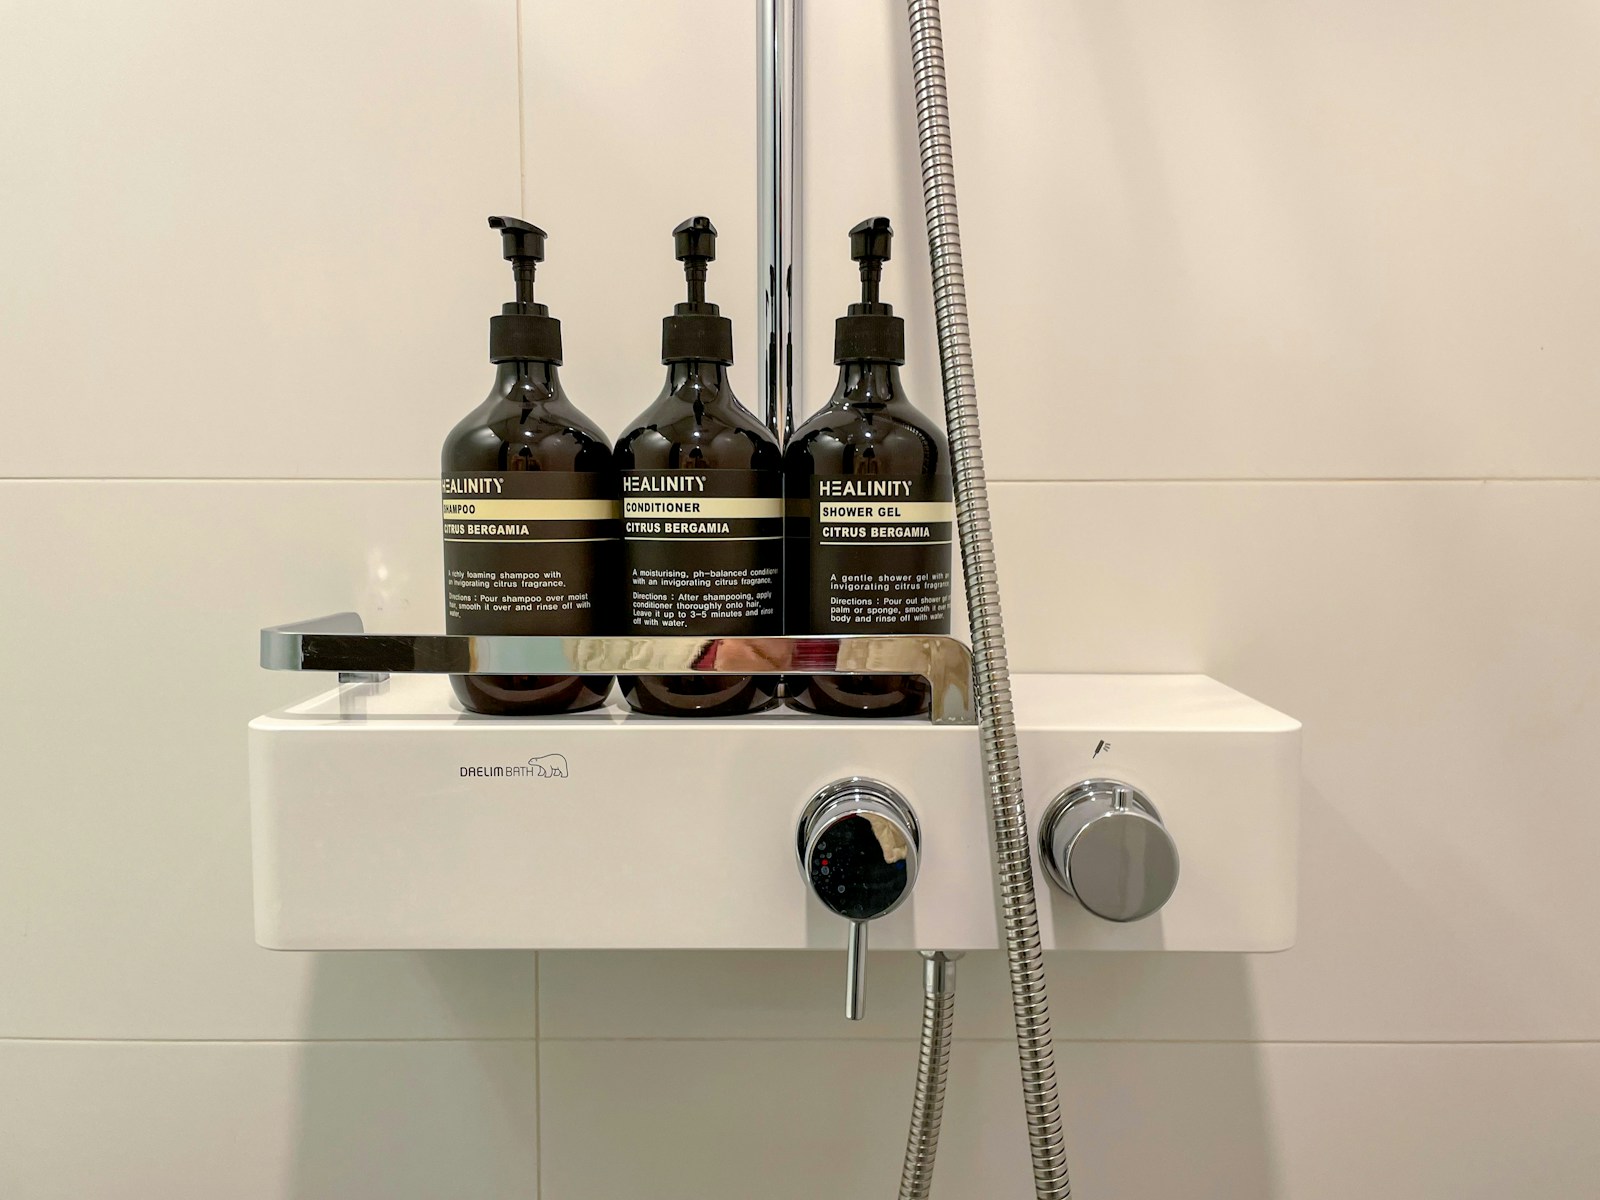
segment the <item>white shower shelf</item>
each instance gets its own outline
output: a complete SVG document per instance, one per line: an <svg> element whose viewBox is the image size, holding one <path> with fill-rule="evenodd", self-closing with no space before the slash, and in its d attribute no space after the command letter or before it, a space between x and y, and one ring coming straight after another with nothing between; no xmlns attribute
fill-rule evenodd
<svg viewBox="0 0 1600 1200"><path fill-rule="evenodd" d="M271 948L839 948L846 926L813 899L796 866L796 822L809 797L828 782L860 774L895 786L915 808L923 834L921 877L905 906L874 924L874 947L977 949L1001 946L976 727L966 721L965 648L946 638L871 638L896 664L871 659L877 672L920 661L935 680L944 719L826 720L783 711L705 721L643 717L614 707L554 718L488 718L462 712L440 672L554 671L577 652L554 638L417 638L362 634L353 614L263 631L262 664L280 669L422 672L360 678L251 722L250 755L257 941ZM1090 915L1036 872L1045 947L1054 949L1274 951L1295 939L1300 724L1203 675L1014 675L1013 686L1032 831L1049 800L1082 779L1111 777L1134 786L1153 800L1180 850L1182 875L1166 908L1143 921L1116 925ZM641 666L715 661L695 639L589 639L578 655L594 672L597 649ZM849 639L806 639L794 662L814 672Z"/></svg>

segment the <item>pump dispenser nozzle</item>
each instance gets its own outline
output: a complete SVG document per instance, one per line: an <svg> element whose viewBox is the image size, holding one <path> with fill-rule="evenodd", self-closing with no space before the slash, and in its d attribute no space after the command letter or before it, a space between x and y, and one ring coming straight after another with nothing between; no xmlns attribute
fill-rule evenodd
<svg viewBox="0 0 1600 1200"><path fill-rule="evenodd" d="M885 217L875 217L860 223L850 230L850 257L859 264L862 287L861 304L851 306L851 313L877 311L879 307L879 285L882 278L883 264L890 259L893 233L889 219ZM886 314L893 310L883 304L882 311Z"/></svg>
<svg viewBox="0 0 1600 1200"><path fill-rule="evenodd" d="M560 321L548 316L548 306L534 301L535 266L545 258L546 233L541 229L516 217L490 216L487 224L501 233L503 258L512 264L516 299L503 305L501 315L490 318L490 360L496 364L511 361L545 361L560 365L562 359Z"/></svg>
<svg viewBox="0 0 1600 1200"><path fill-rule="evenodd" d="M517 304L524 306L532 305L535 266L545 258L546 233L532 224L514 217L492 216L488 218L489 226L502 232L502 257L512 263L517 293Z"/></svg>
<svg viewBox="0 0 1600 1200"><path fill-rule="evenodd" d="M663 319L662 362L700 360L731 364L733 360L731 320L719 315L719 307L705 299L709 263L715 260L717 231L708 217L696 216L681 223L673 230L675 257L684 264L686 300L675 305L674 314Z"/></svg>
<svg viewBox="0 0 1600 1200"><path fill-rule="evenodd" d="M858 361L883 361L904 364L904 319L893 315L893 307L880 301L880 288L884 264L890 260L893 233L889 217L876 217L862 221L850 230L850 254L860 267L861 301L849 305L846 316L836 320L835 362Z"/></svg>

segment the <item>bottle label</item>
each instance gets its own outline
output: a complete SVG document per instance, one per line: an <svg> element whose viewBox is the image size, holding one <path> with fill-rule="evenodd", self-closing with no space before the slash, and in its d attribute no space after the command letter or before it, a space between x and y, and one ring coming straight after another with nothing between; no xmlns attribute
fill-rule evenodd
<svg viewBox="0 0 1600 1200"><path fill-rule="evenodd" d="M610 474L544 471L517 471L501 473L450 473L442 476L442 496L447 632L489 635L584 636L609 632L604 619L605 595L619 551L620 509Z"/></svg>
<svg viewBox="0 0 1600 1200"><path fill-rule="evenodd" d="M949 476L883 477L839 476L812 478L803 544L808 553L807 583L797 580L796 595L805 595L810 609L801 631L820 633L949 633L950 623L951 570L954 510ZM801 613L792 622L799 630Z"/></svg>
<svg viewBox="0 0 1600 1200"><path fill-rule="evenodd" d="M721 470L649 470L625 472L622 476L625 610L632 632L642 635L748 636L780 633L779 585L782 562L782 476L777 471Z"/></svg>

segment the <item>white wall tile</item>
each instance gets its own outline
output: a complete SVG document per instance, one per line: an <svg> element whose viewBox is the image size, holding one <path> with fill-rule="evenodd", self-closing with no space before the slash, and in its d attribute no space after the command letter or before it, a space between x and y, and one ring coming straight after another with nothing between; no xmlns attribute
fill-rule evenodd
<svg viewBox="0 0 1600 1200"><path fill-rule="evenodd" d="M1600 485L1544 484L1066 486L1004 489L996 511L1010 631L1027 668L1056 670L1201 670L1304 721L1302 902L1298 946L1284 955L1248 959L1259 1037L1298 1039L1593 1038L1600 1035L1600 904L1584 851L1596 811L1584 801L1600 768L1600 745L1593 736L1600 559L1592 545L1600 519ZM1179 1005L1191 961L1178 956L1140 978L1140 992ZM1229 993L1223 968L1203 964L1200 977Z"/></svg>
<svg viewBox="0 0 1600 1200"><path fill-rule="evenodd" d="M0 184L6 203L0 243L0 394L6 397L8 435L0 441L0 476L428 476L445 432L487 390L486 321L508 286L485 215L519 206L516 0L431 4L419 0L221 5L185 0L122 6L70 1L13 8L0 43Z"/></svg>
<svg viewBox="0 0 1600 1200"><path fill-rule="evenodd" d="M756 5L739 0L697 0L692 5L597 2L524 5L522 34L527 215L551 233L543 295L563 322L565 386L576 404L616 437L662 390L661 321L684 296L682 267L673 257L671 230L690 215L709 215L718 229L717 261L711 267L707 296L733 321L736 361L730 376L736 393L754 413L760 411L756 316Z"/></svg>
<svg viewBox="0 0 1600 1200"><path fill-rule="evenodd" d="M1183 1200L1325 1200L1356 1194L1366 1200L1439 1200L1506 1195L1548 1200L1587 1193L1600 1160L1592 1135L1592 1097L1600 1082L1600 1046L1439 1047L1109 1043L1062 1046L1057 1054L1075 1195ZM912 1043L879 1041L697 1042L596 1042L547 1043L542 1050L543 1200L575 1200L596 1195L717 1200L889 1194L899 1174L915 1059ZM1033 1195L1014 1047L990 1041L956 1046L934 1194L1009 1199Z"/></svg>
<svg viewBox="0 0 1600 1200"><path fill-rule="evenodd" d="M1581 550L1600 516L1596 485L1005 485L995 495L1014 661L1018 669L1205 670L1305 720L1307 729L1302 925L1298 948L1280 957L1066 956L1056 961L1066 1036L1379 1040L1595 1038L1600 984L1593 935L1600 917L1582 858L1589 810L1576 802L1600 766L1586 720L1597 562ZM250 947L242 725L250 715L315 685L256 671L252 632L262 623L344 607L362 608L387 627L437 627L436 552L429 485L419 484L13 484L3 490L26 568L0 582L16 672L36 693L12 718L19 786L6 797L0 938L14 986L0 1000L0 1031L41 1036L368 1036L526 1033L532 1020L531 966L524 957L277 957ZM713 1036L835 1035L836 962L712 956L605 959L558 955L546 961L545 1016L561 1035ZM1007 1027L1000 971L972 961L962 1029L998 1037ZM914 1001L914 973L892 956L878 972L883 1034ZM1513 796L1541 796L1557 826L1507 819ZM109 664L141 692L83 691ZM151 579L186 580L176 595L150 588Z"/></svg>
<svg viewBox="0 0 1600 1200"><path fill-rule="evenodd" d="M1600 1038L1600 902L1585 858L1600 819L1584 800L1600 770L1600 744L1593 739L1595 595L1600 593L1600 559L1588 548L1600 520L1600 484L1001 485L993 500L1014 670L1206 671L1305 722L1301 928L1297 948L1278 956L1099 954L1051 956L1059 1037L1422 1040ZM547 955L540 994L548 1033L560 1036L844 1036L837 1017L840 964L827 955L745 961L709 954L689 956ZM962 1033L1007 1037L1010 1006L1000 959L979 954L963 965ZM917 1002L915 970L907 958L875 956L870 1035L913 1027Z"/></svg>
<svg viewBox="0 0 1600 1200"><path fill-rule="evenodd" d="M920 1027L922 998L921 957L905 952L875 952L869 960L866 1019L853 1023L843 1018L843 956L824 952L735 954L723 952L633 953L611 952L547 952L540 955L540 1030L546 1038L855 1039L904 1038ZM1248 956L1215 954L1066 953L1047 955L1056 1035L1064 1040L1216 1038L1248 1040L1262 1035L1256 984ZM959 963L956 1037L964 1039L1009 1039L1013 1024L1005 959L999 951L967 954ZM1272 1014L1292 1025L1293 1011Z"/></svg>
<svg viewBox="0 0 1600 1200"><path fill-rule="evenodd" d="M1600 456L1592 389L1600 352L1590 333L1600 308L1600 235L1587 217L1600 190L1600 111L1593 102L1593 15L1569 4L1510 9L1491 0L1444 5L1260 5L1236 2L1069 5L1032 0L1005 5L947 5L944 21L975 352L991 474L1007 479L1114 478L1594 476ZM894 217L902 248L885 291L911 320L911 385L938 407L904 5L812 0L805 13L805 270L809 407L828 396L832 321L855 289L842 234L857 219L880 212Z"/></svg>
<svg viewBox="0 0 1600 1200"><path fill-rule="evenodd" d="M1595 561L1581 551L1600 514L1596 485L1269 485L1003 485L995 498L1017 668L1207 670L1306 720L1308 785L1301 945L1281 957L1071 955L1056 961L1057 1034L1069 1038L1543 1039L1595 1037L1594 898L1583 885L1586 808L1561 798L1582 795L1595 766L1586 724ZM532 1029L532 984L527 956L286 956L251 948L241 726L249 714L307 689L308 681L262 675L253 665L253 629L283 616L354 606L392 627L436 625L435 548L428 484L9 484L0 490L21 569L4 576L8 669L33 692L11 715L14 788L6 794L2 895L5 1033L81 1037L507 1036ZM721 979L702 956L547 956L542 966L546 1033L567 1036L836 1036L837 965L829 956L724 958ZM999 965L990 955L964 965L961 1028L966 1035L1005 1036ZM874 1030L907 1029L916 992L906 959L882 955L874 964ZM1543 796L1561 829L1504 819L1506 796ZM792 1093L813 1104L824 1083L800 1078ZM129 690L83 690L109 670Z"/></svg>
<svg viewBox="0 0 1600 1200"><path fill-rule="evenodd" d="M13 698L5 713L6 782L0 797L0 1036L167 1038L493 1036L531 1035L534 1019L534 967L529 954L283 954L255 948L252 923L245 725L254 714L322 687L315 679L270 675L256 665L258 627L349 606L393 624L438 627L436 499L426 484L20 483L0 484L0 536L12 566L0 574L1 661Z"/></svg>
<svg viewBox="0 0 1600 1200"><path fill-rule="evenodd" d="M1386 5L1289 10L1263 16L1252 5L1011 8L946 14L979 369L997 478L1592 476L1596 245L1584 218L1600 179L1584 151L1597 132L1588 102L1587 18L1567 8L1522 14L1513 22L1487 0L1395 17ZM12 163L0 382L9 395L59 398L95 414L107 403L76 390L110 387L113 436L59 436L61 399L16 408L0 472L20 476L428 476L439 440L487 386L483 321L506 290L483 215L519 205L514 4L274 6L258 13L183 3L109 13L74 4L31 8L5 43L6 162ZM621 4L531 5L523 15L527 213L553 233L544 294L563 317L576 399L615 432L656 393L659 318L677 296L665 232L684 215L708 211L725 233L714 291L736 319L736 386L753 405L754 9L728 1L674 10ZM853 290L842 234L855 219L891 214L902 233L889 291L912 322L914 390L937 407L903 17L897 6L807 5L805 257L808 405L821 402L832 376L831 323Z"/></svg>
<svg viewBox="0 0 1600 1200"><path fill-rule="evenodd" d="M0 1123L7 1132L0 1160L0 1191L10 1200L116 1200L150 1197L172 1200L357 1200L436 1200L440 1197L532 1200L536 1195L536 1055L528 1042L248 1044L186 1043L171 1044L0 1042Z"/></svg>

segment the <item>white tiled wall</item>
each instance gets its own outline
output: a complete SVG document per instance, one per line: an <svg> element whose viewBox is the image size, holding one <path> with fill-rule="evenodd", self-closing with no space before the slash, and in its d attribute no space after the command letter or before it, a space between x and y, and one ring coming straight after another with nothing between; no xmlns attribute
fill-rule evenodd
<svg viewBox="0 0 1600 1200"><path fill-rule="evenodd" d="M885 1196L895 1181L914 1053L916 963L895 955L874 964L872 1015L860 1028L836 1019L839 964L825 955L271 954L251 944L243 722L305 688L253 667L259 625L349 606L384 628L432 628L440 619L430 477L442 433L487 386L484 319L505 288L485 214L520 209L552 231L543 293L565 322L570 390L613 430L655 394L658 321L678 292L666 234L681 217L707 211L725 235L711 291L738 323L737 387L753 402L754 5L743 1L224 4L12 4L0 22L0 679L0 1195L11 1198L692 1197ZM1081 955L1050 964L1078 1195L1271 1200L1569 1197L1592 1191L1600 1101L1600 898L1589 869L1600 762L1600 415L1596 16L1584 7L1496 3L945 3L969 277L1014 665L1022 669L1205 670L1306 722L1301 942L1283 956ZM913 325L909 382L931 406L937 394L899 3L806 0L808 407L827 389L830 322L852 291L843 230L884 211L902 232L887 291ZM1002 965L992 954L963 963L959 1043L937 1194L1018 1198L1029 1193Z"/></svg>

